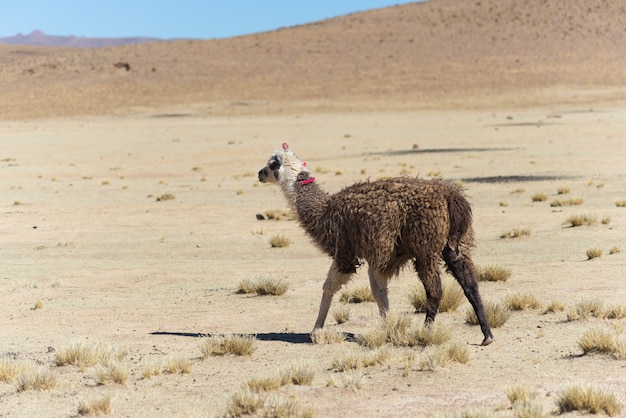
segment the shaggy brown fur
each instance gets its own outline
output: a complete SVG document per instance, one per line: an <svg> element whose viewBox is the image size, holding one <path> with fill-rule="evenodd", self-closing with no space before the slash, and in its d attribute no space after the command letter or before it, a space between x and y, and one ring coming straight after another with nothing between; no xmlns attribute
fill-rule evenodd
<svg viewBox="0 0 626 418"><path fill-rule="evenodd" d="M368 264L372 292L382 315L388 310L387 288L389 280L411 260L427 293L427 322L434 321L442 294L439 268L440 260L444 260L449 270L461 285L479 320L484 337L483 346L491 343L493 338L484 313L474 267L470 257L470 249L473 243L471 207L457 186L440 180L425 180L416 178L400 177L377 181L357 183L331 195L322 190L310 175L305 165L284 144L284 151L273 155L265 168L259 172L259 181L279 183L298 215L299 222L320 249L332 257L333 262L324 285L324 294L315 328L323 327L333 294L344 284L365 260Z"/></svg>

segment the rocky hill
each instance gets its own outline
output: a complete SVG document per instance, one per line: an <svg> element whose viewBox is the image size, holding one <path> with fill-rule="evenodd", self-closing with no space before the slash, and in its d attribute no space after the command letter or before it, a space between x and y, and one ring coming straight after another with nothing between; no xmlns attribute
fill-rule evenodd
<svg viewBox="0 0 626 418"><path fill-rule="evenodd" d="M423 108L445 106L467 107L484 106L510 106L565 103L585 103L626 99L626 4L619 0L571 0L565 4L541 0L431 0L423 2L352 14L319 22L236 38L202 41L177 41L94 49L47 48L0 45L0 118L30 117L120 113L167 107L187 108L209 112L236 112L246 104L246 111L282 111L294 108L321 109Z"/></svg>

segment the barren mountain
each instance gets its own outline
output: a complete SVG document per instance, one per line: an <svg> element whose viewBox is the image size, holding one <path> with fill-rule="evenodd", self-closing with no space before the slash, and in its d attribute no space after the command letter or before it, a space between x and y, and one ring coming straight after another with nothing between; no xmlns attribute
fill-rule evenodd
<svg viewBox="0 0 626 418"><path fill-rule="evenodd" d="M0 45L0 114L4 118L97 114L162 107L181 107L220 112L238 111L232 104L248 104L246 110L273 111L295 106L345 108L350 109L435 107L440 105L466 107L486 105L528 105L540 103L591 102L598 100L620 100L626 97L626 5L618 0L572 0L565 4L539 0L529 0L522 3L514 0L432 0L423 2L352 14L315 23L263 33L221 40L169 42L84 50Z"/></svg>
<svg viewBox="0 0 626 418"><path fill-rule="evenodd" d="M97 48L111 46L117 46L129 44L138 44L152 42L158 42L163 40L154 38L144 37L103 38L94 38L70 36L62 36L48 35L38 30L25 35L19 34L15 36L0 38L0 44L24 45L31 46L71 47L76 48Z"/></svg>

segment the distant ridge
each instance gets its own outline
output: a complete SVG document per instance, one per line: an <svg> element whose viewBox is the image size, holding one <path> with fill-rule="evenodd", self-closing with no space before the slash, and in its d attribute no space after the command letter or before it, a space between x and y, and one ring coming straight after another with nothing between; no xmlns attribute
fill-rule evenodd
<svg viewBox="0 0 626 418"><path fill-rule="evenodd" d="M196 109L203 113L297 112L303 109L319 111L388 109L473 108L495 108L525 106L591 106L595 103L626 103L626 2L622 0L568 0L568 6L544 0L430 0L352 14L273 31L223 39L158 42L102 48L59 48L0 44L0 119L80 115L123 114L158 110L167 115L173 109Z"/></svg>
<svg viewBox="0 0 626 418"><path fill-rule="evenodd" d="M70 36L62 36L48 35L39 30L36 30L26 35L20 34L10 37L0 38L0 43L16 45L33 46L65 47L74 48L96 48L136 44L159 42L163 41L162 39L146 37L101 38L94 38Z"/></svg>

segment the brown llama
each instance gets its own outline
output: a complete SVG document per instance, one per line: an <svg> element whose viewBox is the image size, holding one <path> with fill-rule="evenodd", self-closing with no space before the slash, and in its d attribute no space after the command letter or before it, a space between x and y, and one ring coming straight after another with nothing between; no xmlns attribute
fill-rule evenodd
<svg viewBox="0 0 626 418"><path fill-rule="evenodd" d="M306 167L284 143L283 150L275 152L257 175L261 182L276 183L281 187L291 208L297 213L299 222L318 247L334 259L325 280L319 313L313 329L323 328L334 294L351 278L364 259L368 264L369 284L382 316L390 309L387 292L389 280L400 271L407 262L412 261L416 271L425 288L427 297L426 324L434 321L442 295L440 275L440 259L444 261L448 269L462 287L477 316L484 338L481 345L489 345L494 339L487 322L470 253L473 243L472 216L470 206L458 186L443 181L404 177L389 178L377 181L356 183L331 196L321 189Z"/></svg>

